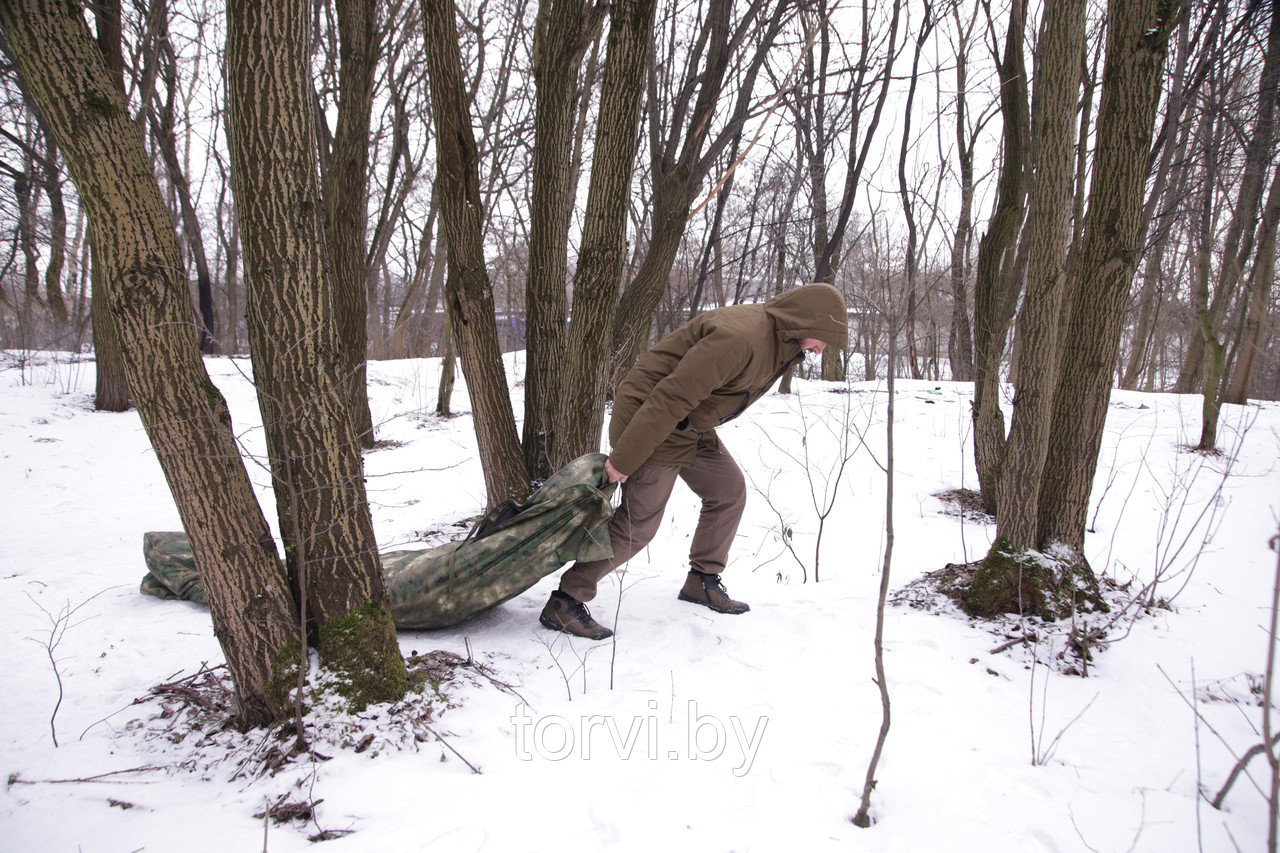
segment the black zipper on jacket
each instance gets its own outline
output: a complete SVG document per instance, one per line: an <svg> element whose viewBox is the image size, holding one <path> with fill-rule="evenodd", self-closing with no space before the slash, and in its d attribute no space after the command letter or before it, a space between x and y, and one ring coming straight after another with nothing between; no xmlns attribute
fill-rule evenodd
<svg viewBox="0 0 1280 853"><path fill-rule="evenodd" d="M756 399L763 395L784 373L804 358L805 353L802 348L799 353L786 362L762 387L755 392L744 393L741 404L732 412L719 419L717 426L721 425L736 417Z"/></svg>

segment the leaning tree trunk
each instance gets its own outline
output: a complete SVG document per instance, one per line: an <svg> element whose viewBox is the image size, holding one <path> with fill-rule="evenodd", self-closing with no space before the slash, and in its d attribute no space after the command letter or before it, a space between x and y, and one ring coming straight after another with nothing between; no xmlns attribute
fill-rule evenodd
<svg viewBox="0 0 1280 853"><path fill-rule="evenodd" d="M323 190L329 248L333 266L335 308L344 357L343 372L348 400L359 442L365 449L374 446L374 431L367 393L368 305L366 286L366 233L368 222L368 166L374 81L378 59L377 0L337 0L336 7L341 56L339 75L339 102L336 129L324 179Z"/></svg>
<svg viewBox="0 0 1280 853"><path fill-rule="evenodd" d="M492 287L485 264L482 241L482 214L477 153L463 82L455 4L450 0L422 0L426 64L431 84L432 109L437 149L437 177L441 219L451 273L446 287L453 327L472 405L479 452L490 506L509 498L523 499L530 485L516 429L497 333Z"/></svg>
<svg viewBox="0 0 1280 853"><path fill-rule="evenodd" d="M365 490L363 465L346 393L342 344L338 334L326 248L309 73L310 17L304 0L267 4L243 0L228 5L227 72L233 183L244 248L250 347L290 577L310 623L315 620L321 661L350 681L352 706L400 698L406 687L405 670L390 614Z"/></svg>
<svg viewBox="0 0 1280 853"><path fill-rule="evenodd" d="M19 69L55 133L94 234L94 266L102 287L96 297L113 316L135 402L174 498L208 594L215 631L237 689L241 714L251 724L263 724L288 713L287 696L299 650L295 618L284 572L235 443L227 405L200 362L188 290L177 242L148 158L125 101L77 10L58 2L0 3L0 24L18 60Z"/></svg>
<svg viewBox="0 0 1280 853"><path fill-rule="evenodd" d="M563 417L552 457L558 467L585 453L599 449L611 353L601 344L611 333L625 259L628 204L639 136L640 107L657 0L615 0L612 10L601 95L601 101L580 253L574 276L573 314L568 334L567 356L560 367L558 398Z"/></svg>
<svg viewBox="0 0 1280 853"><path fill-rule="evenodd" d="M1042 548L1056 541L1074 550L1082 562L1087 510L1116 366L1126 304L1140 248L1136 245L1141 219L1144 188L1170 28L1176 20L1176 6L1161 0L1113 0L1108 9L1106 58L1104 67L1092 185L1081 246L1079 274L1062 351L1047 461L1044 470L1039 511L1039 541Z"/></svg>

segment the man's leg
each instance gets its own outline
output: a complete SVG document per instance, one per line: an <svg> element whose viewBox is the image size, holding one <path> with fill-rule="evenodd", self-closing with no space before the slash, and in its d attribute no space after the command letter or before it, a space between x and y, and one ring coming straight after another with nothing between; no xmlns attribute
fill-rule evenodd
<svg viewBox="0 0 1280 853"><path fill-rule="evenodd" d="M694 465L680 470L680 478L703 500L702 508L690 551L690 573L679 595L681 599L705 605L718 612L741 613L750 609L746 604L731 599L720 580L720 573L724 570L746 503L745 478L729 453L723 449L700 448Z"/></svg>
<svg viewBox="0 0 1280 853"><path fill-rule="evenodd" d="M613 556L602 560L576 563L565 572L561 579L560 590L579 602L591 601L595 596L598 582L610 572L627 561L646 546L655 536L680 469L675 466L659 466L646 464L641 466L623 483L621 500L609 524L609 530Z"/></svg>

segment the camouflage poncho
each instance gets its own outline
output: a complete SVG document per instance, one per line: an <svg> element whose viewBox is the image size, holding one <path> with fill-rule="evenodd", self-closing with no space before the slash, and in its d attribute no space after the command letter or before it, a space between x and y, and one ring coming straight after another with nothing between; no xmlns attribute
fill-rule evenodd
<svg viewBox="0 0 1280 853"><path fill-rule="evenodd" d="M447 627L517 596L570 561L603 559L612 555L607 527L613 509L608 498L614 486L603 487L604 454L590 454L579 458L549 478L526 504L502 503L482 517L466 538L427 550L390 552L381 555L390 608L396 627L404 629L430 629ZM186 534L178 532L149 532L144 535L144 551L148 572L142 581L141 592L159 597L206 603L204 591Z"/></svg>

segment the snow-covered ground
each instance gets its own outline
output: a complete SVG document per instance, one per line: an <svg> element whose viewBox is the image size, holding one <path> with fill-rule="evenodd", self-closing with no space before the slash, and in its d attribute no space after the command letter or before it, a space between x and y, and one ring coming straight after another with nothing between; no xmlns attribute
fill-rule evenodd
<svg viewBox="0 0 1280 853"><path fill-rule="evenodd" d="M0 609L5 625L0 657L0 767L9 781L0 800L0 851L304 850L322 829L332 850L642 850L1098 851L1262 850L1267 833L1265 759L1257 758L1218 811L1196 797L1198 785L1212 799L1241 754L1261 740L1260 685L1276 557L1268 548L1280 505L1280 404L1225 407L1219 459L1186 452L1199 430L1199 397L1115 393L1091 508L1090 560L1134 593L1163 571L1156 593L1173 604L1118 626L1083 678L1064 673L1065 628L993 655L1019 628L994 629L954 613L891 607L884 636L893 721L873 798L873 828L851 825L882 714L873 674L872 642L885 536L884 383L797 383L794 396L768 395L722 435L755 486L725 582L752 612L725 617L676 600L697 502L679 485L661 534L593 604L595 616L617 629L616 643L590 644L545 631L536 622L556 575L509 603L447 631L400 633L404 653L445 649L480 662L519 697L465 666L430 725L433 735L394 750L385 735L396 723L369 712L372 749L323 745L329 760L237 774L235 756L195 730L191 707L168 719L148 690L222 661L205 608L140 595L143 532L180 528L175 508L136 415L92 412L93 364L62 354L19 361L7 353L0 371ZM454 420L433 418L438 361L372 362L369 387L379 438L399 443L368 455L369 494L380 544L387 549L419 547L482 510L482 482L464 385L457 386ZM948 512L935 493L975 485L969 431L970 388L961 383L899 382L892 588L986 551L995 528ZM208 360L252 451L262 445L247 361ZM314 820L268 825L253 815L282 800L314 804ZM816 497L835 494L815 566ZM275 515L262 470L250 464L268 519ZM841 478L832 482L844 434L855 442ZM783 528L805 567L787 552Z"/></svg>

